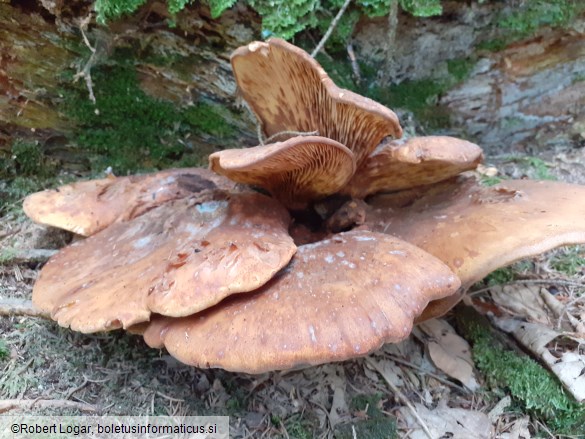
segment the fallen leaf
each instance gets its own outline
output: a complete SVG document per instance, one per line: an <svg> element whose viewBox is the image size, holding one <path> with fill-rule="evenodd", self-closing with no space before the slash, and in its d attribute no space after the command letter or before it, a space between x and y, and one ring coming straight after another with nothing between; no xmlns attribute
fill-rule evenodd
<svg viewBox="0 0 585 439"><path fill-rule="evenodd" d="M447 437L451 439L487 439L492 437L492 430L491 423L487 415L481 412L468 410L457 408L438 408L434 410L430 410L421 404L415 403L414 406L419 416L423 420L430 431L433 438L438 438ZM404 407L399 409L408 429L412 429L410 436L411 439L428 439L427 434L423 430L418 422L408 408Z"/></svg>
<svg viewBox="0 0 585 439"><path fill-rule="evenodd" d="M542 287L535 285L514 284L505 286L495 286L490 289L490 294L493 301L500 307L518 317L522 317L529 321L551 325L548 308L539 292Z"/></svg>
<svg viewBox="0 0 585 439"><path fill-rule="evenodd" d="M551 353L547 346L553 340L564 335L564 334L537 323L529 323L514 319L495 318L494 321L497 326L504 331L512 334L517 341L544 362L558 378L569 393L570 392L577 401L581 402L585 401L585 375L582 371L585 370L585 355L578 354L578 350L574 351L565 351L559 358ZM580 338L579 343L585 343L585 340Z"/></svg>
<svg viewBox="0 0 585 439"><path fill-rule="evenodd" d="M437 319L433 319L419 325L420 329L430 338L427 342L428 351L431 359L435 365L439 369L449 376L461 382L464 386L473 391L477 390L479 386L473 371L473 362L471 355L470 347L466 340L459 336L451 326L443 320Z"/></svg>

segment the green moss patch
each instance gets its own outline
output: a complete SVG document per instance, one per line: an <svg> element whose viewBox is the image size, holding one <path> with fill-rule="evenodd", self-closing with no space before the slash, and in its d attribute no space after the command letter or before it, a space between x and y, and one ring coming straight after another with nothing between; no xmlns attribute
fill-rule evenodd
<svg viewBox="0 0 585 439"><path fill-rule="evenodd" d="M359 395L353 398L350 406L352 410L363 413L365 418L359 421L341 425L336 428L335 433L335 437L341 439L350 439L356 437L374 439L389 439L397 437L397 428L395 419L387 416L381 411L382 395L378 393L369 395Z"/></svg>
<svg viewBox="0 0 585 439"><path fill-rule="evenodd" d="M192 134L223 138L233 133L233 129L225 121L225 109L205 102L199 102L192 106L180 107L174 103L149 96L140 88L134 65L130 62L108 66L101 66L92 70L93 88L96 100L95 104L88 98L87 89L80 84L72 89L64 90L63 110L77 124L71 138L80 149L89 151L93 170L102 171L110 165L115 173L124 174L141 170L160 169L183 164L199 165L205 162L206 151L199 153L190 140Z"/></svg>
<svg viewBox="0 0 585 439"><path fill-rule="evenodd" d="M508 349L492 335L487 322L478 323L476 317L460 318L465 313L459 312L458 320L464 329L464 333L471 338L473 359L478 369L484 374L487 384L493 388L503 388L511 394L519 410L524 411L541 420L556 434L580 434L585 426L585 406L580 405L567 395L555 377L547 370L531 358L517 353Z"/></svg>

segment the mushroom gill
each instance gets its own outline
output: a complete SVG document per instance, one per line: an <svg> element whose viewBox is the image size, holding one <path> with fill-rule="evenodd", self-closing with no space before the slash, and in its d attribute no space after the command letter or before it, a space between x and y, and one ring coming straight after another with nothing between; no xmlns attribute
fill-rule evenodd
<svg viewBox="0 0 585 439"><path fill-rule="evenodd" d="M381 104L345 89L338 88L318 63L305 51L283 40L273 38L265 42L254 42L235 50L231 58L232 66L239 90L258 119L267 137L286 132L317 132L319 136L330 138L348 147L354 154L358 168L384 137L391 136L398 139L403 133L395 113Z"/></svg>
<svg viewBox="0 0 585 439"><path fill-rule="evenodd" d="M264 188L287 207L293 209L304 209L310 202L334 193L344 187L355 172L355 162L353 153L347 148L336 141L322 137L310 136L297 136L283 142L243 149L222 150L209 156L210 169L234 181Z"/></svg>

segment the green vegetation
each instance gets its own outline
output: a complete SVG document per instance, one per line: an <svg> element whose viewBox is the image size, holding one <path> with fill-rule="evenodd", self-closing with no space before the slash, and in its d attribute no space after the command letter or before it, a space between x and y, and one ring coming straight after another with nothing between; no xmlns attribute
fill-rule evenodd
<svg viewBox="0 0 585 439"><path fill-rule="evenodd" d="M501 38L492 39L483 41L476 45L477 50L486 50L492 52L497 52L503 50L507 45L507 41Z"/></svg>
<svg viewBox="0 0 585 439"><path fill-rule="evenodd" d="M350 407L353 411L363 413L365 419L360 421L341 425L336 428L335 437L341 439L349 439L356 437L374 439L387 439L396 437L397 433L396 423L395 419L387 416L381 411L382 398L382 394L374 394L370 395L359 395L353 398ZM356 430L354 435L352 427Z"/></svg>
<svg viewBox="0 0 585 439"><path fill-rule="evenodd" d="M10 354L10 350L9 350L8 346L4 340L0 339L0 361L4 360L8 358Z"/></svg>
<svg viewBox="0 0 585 439"><path fill-rule="evenodd" d="M312 423L307 420L303 419L301 415L294 415L288 418L287 418L284 424L289 437L297 439L311 439L315 436L312 431Z"/></svg>
<svg viewBox="0 0 585 439"><path fill-rule="evenodd" d="M246 3L262 17L263 31L263 37L278 36L288 40L303 30L318 29L323 32L327 29L337 12L343 6L344 0L296 0L292 1L276 0L246 0ZM332 42L347 41L360 16L377 17L386 15L390 9L391 1L397 1L403 9L414 16L423 17L428 17L442 14L441 0L355 0L351 4L339 23L332 37ZM131 14L146 3L146 0L96 0L94 6L97 16L97 21L103 24L127 14ZM237 0L204 0L210 7L212 18L218 18L226 10L230 8L235 4ZM170 13L174 15L183 9L192 0L167 0L167 7Z"/></svg>
<svg viewBox="0 0 585 439"><path fill-rule="evenodd" d="M483 281L487 286L493 286L505 284L510 282L515 279L515 275L514 271L511 266L498 269L489 274Z"/></svg>
<svg viewBox="0 0 585 439"><path fill-rule="evenodd" d="M142 169L146 170L165 168L178 163L189 165L201 164L204 160L203 155L191 150L188 139L191 133L195 133L223 138L233 133L233 128L226 124L225 117L228 110L201 101L191 107L179 108L174 103L149 96L140 88L134 65L129 60L113 66L101 66L92 70L92 76L96 101L95 105L87 96L87 90L80 84L76 88L63 91L64 99L63 110L76 124L76 130L73 134L73 140L79 147L90 151L93 171L102 171L110 165L116 174L123 174Z"/></svg>
<svg viewBox="0 0 585 439"><path fill-rule="evenodd" d="M510 31L513 37L519 38L531 35L541 27L545 26L556 27L566 27L585 6L580 0L530 0L519 4L517 8L505 12L502 16L499 25L502 29Z"/></svg>
<svg viewBox="0 0 585 439"><path fill-rule="evenodd" d="M416 120L420 121L428 128L437 128L448 126L450 122L449 116L447 111L437 105L440 95L449 88L445 82L432 79L405 81L399 84L395 84L385 88L373 88L368 94L368 96L392 108L401 108L410 110L414 115Z"/></svg>
<svg viewBox="0 0 585 439"><path fill-rule="evenodd" d="M543 160L537 157L522 157L512 159L516 162L530 174L529 176L539 180L556 180L556 176L552 175L550 171L551 165L547 163Z"/></svg>
<svg viewBox="0 0 585 439"><path fill-rule="evenodd" d="M464 333L470 336L472 343L472 353L475 364L484 375L488 384L493 388L501 387L507 389L520 409L544 421L548 428L557 434L577 434L582 431L585 424L585 408L570 398L565 392L554 376L535 361L528 357L507 349L482 325L469 320Z"/></svg>
<svg viewBox="0 0 585 439"><path fill-rule="evenodd" d="M498 184L502 182L503 178L495 176L489 176L481 175L479 179L479 183L484 186L490 187Z"/></svg>
<svg viewBox="0 0 585 439"><path fill-rule="evenodd" d="M551 259L551 264L552 268L569 276L573 276L581 274L585 274L585 246L574 246L564 248Z"/></svg>
<svg viewBox="0 0 585 439"><path fill-rule="evenodd" d="M10 152L3 157L0 157L0 179L7 179L18 176L45 178L54 175L54 167L45 156L41 146L38 141L29 141L18 138L13 141Z"/></svg>

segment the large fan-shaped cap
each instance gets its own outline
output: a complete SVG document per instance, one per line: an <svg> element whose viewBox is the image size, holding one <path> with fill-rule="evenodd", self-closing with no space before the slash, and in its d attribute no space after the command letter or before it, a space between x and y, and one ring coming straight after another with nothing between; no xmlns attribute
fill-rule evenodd
<svg viewBox="0 0 585 439"><path fill-rule="evenodd" d="M34 221L42 224L64 229L85 236L91 235L117 222L130 220L157 206L170 200L182 198L209 189L234 190L234 183L206 169L195 168L174 169L138 176L116 177L79 182L29 195L24 202L24 211Z"/></svg>
<svg viewBox="0 0 585 439"><path fill-rule="evenodd" d="M256 289L269 280L288 263L297 248L288 234L289 216L287 211L275 201L261 194L239 194L227 199L224 193L207 193L169 202L131 221L116 224L82 241L77 242L59 252L45 265L33 289L33 302L37 307L50 313L59 324L83 332L90 332L127 327L148 320L152 311L175 316L181 316L195 313L213 305L229 295Z"/></svg>
<svg viewBox="0 0 585 439"><path fill-rule="evenodd" d="M366 160L356 173L343 192L357 198L364 198L369 195L382 191L391 192L434 183L447 179L467 170L474 169L480 162L482 158L482 152L480 147L468 141L446 136L429 136L427 137L414 137L404 141L397 140L380 145Z"/></svg>
<svg viewBox="0 0 585 439"><path fill-rule="evenodd" d="M347 90L341 89L336 86L317 62L303 50L285 41L273 38L265 42L254 42L239 48L232 54L231 61L237 83L242 95L258 118L266 135L270 136L286 131L309 132L317 131L318 135L335 140L346 146L354 153L358 167L380 142L384 138L388 136L400 138L402 131L395 113L378 103Z"/></svg>
<svg viewBox="0 0 585 439"><path fill-rule="evenodd" d="M333 194L346 185L355 171L355 162L353 154L349 149L337 142L323 137L310 136L304 137L298 136L286 141L244 149L223 150L210 155L209 159L212 170L237 182L258 186L266 189L289 208L304 208L308 202Z"/></svg>
<svg viewBox="0 0 585 439"><path fill-rule="evenodd" d="M562 245L585 243L585 186L581 186L549 181L531 181L527 180L507 181L492 187L482 187L472 178L461 177L453 181L440 183L432 187L409 206L401 208L385 206L384 196L375 196L369 202L372 208L367 215L367 224L371 230L386 232L405 240L423 249L443 261L460 277L463 287L467 288L493 271L521 259L534 256ZM446 312L458 299L459 295L441 302L432 304L421 320Z"/></svg>
<svg viewBox="0 0 585 439"><path fill-rule="evenodd" d="M154 347L166 346L169 352L181 361L199 367L220 367L227 370L254 373L312 365L365 355L387 342L399 342L411 332L413 320L431 300L453 294L460 282L444 264L416 247L390 236L366 231L354 231L339 234L330 239L300 247L288 267L256 292L231 298L204 312L181 319L162 318L151 323L144 334L148 344Z"/></svg>

